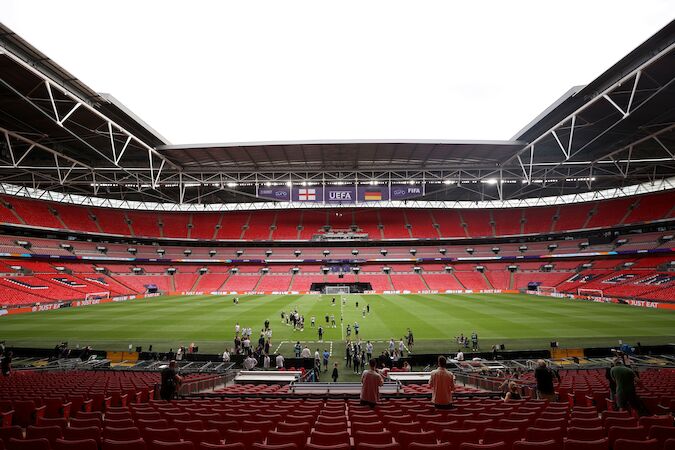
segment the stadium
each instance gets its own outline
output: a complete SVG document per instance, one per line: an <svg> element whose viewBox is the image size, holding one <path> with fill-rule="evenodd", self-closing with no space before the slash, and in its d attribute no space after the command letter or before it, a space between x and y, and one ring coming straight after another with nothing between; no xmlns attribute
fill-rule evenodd
<svg viewBox="0 0 675 450"><path fill-rule="evenodd" d="M675 49L675 23L670 23L587 84L572 88L508 140L330 140L173 145L110 94L99 94L5 25L0 25L0 338L6 375L0 378L0 449L173 449L364 450L447 449L675 449ZM638 373L641 408L615 405L609 368L618 358ZM454 401L447 410L432 403L431 374L442 354L455 379ZM376 408L363 403L362 374L373 356L383 378ZM533 371L541 360L556 377L554 398L544 398ZM181 379L171 400L163 399L164 375L174 360ZM509 382L517 383L517 400L502 399Z"/></svg>

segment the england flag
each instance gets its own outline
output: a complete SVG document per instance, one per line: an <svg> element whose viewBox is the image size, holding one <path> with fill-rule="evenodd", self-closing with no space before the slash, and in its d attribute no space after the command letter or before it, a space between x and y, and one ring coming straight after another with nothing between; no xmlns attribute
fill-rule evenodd
<svg viewBox="0 0 675 450"><path fill-rule="evenodd" d="M312 189L301 188L298 192L298 197L299 201L316 201L316 193L315 189L311 188Z"/></svg>

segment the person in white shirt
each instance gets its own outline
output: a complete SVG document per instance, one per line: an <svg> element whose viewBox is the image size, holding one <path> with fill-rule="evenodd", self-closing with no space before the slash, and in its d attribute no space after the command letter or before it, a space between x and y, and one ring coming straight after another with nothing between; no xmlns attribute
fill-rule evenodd
<svg viewBox="0 0 675 450"><path fill-rule="evenodd" d="M226 349L223 353L222 360L223 358L223 362L230 362L230 354Z"/></svg>
<svg viewBox="0 0 675 450"><path fill-rule="evenodd" d="M264 356L263 363L263 367L265 370L269 370L270 369L270 365L271 363L270 358L268 354L265 354Z"/></svg>
<svg viewBox="0 0 675 450"><path fill-rule="evenodd" d="M301 356L303 358L309 358L311 357L311 353L310 349L306 346L302 349Z"/></svg>
<svg viewBox="0 0 675 450"><path fill-rule="evenodd" d="M392 337L389 342L389 351L390 355L394 351L395 347L394 339Z"/></svg>
<svg viewBox="0 0 675 450"><path fill-rule="evenodd" d="M238 322L237 322L235 326L235 335L238 335L241 329L241 328Z"/></svg>
<svg viewBox="0 0 675 450"><path fill-rule="evenodd" d="M314 354L314 356L315 366L318 363L320 366L320 353L318 348L317 348Z"/></svg>
<svg viewBox="0 0 675 450"><path fill-rule="evenodd" d="M457 353L456 358L456 360L459 361L464 361L464 354L461 350Z"/></svg>
<svg viewBox="0 0 675 450"><path fill-rule="evenodd" d="M276 358L276 367L277 369L281 369L284 368L284 358L280 353Z"/></svg>
<svg viewBox="0 0 675 450"><path fill-rule="evenodd" d="M251 356L249 356L244 360L243 365L246 370L251 370L256 367L257 363L257 360Z"/></svg>
<svg viewBox="0 0 675 450"><path fill-rule="evenodd" d="M405 354L403 353L405 348L403 340L403 338L401 338L398 344L398 350L401 355Z"/></svg>

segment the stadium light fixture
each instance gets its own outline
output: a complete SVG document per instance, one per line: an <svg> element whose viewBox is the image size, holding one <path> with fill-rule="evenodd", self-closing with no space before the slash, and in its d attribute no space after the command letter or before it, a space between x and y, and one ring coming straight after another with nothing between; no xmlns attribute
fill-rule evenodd
<svg viewBox="0 0 675 450"><path fill-rule="evenodd" d="M228 188L233 188L237 186L237 183L231 182L229 182L226 184Z"/></svg>
<svg viewBox="0 0 675 450"><path fill-rule="evenodd" d="M498 182L499 181L495 178L488 178L490 179L486 179L485 182L486 183L490 185L496 185Z"/></svg>

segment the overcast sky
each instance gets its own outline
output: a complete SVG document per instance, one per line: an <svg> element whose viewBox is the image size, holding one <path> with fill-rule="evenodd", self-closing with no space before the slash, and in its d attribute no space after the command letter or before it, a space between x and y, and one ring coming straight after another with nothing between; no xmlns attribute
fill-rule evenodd
<svg viewBox="0 0 675 450"><path fill-rule="evenodd" d="M588 83L674 18L674 0L634 1L412 1L385 0L192 2L159 0L73 1L0 0L0 20L94 90L112 94L174 144L191 143L331 139L508 139L572 86Z"/></svg>

